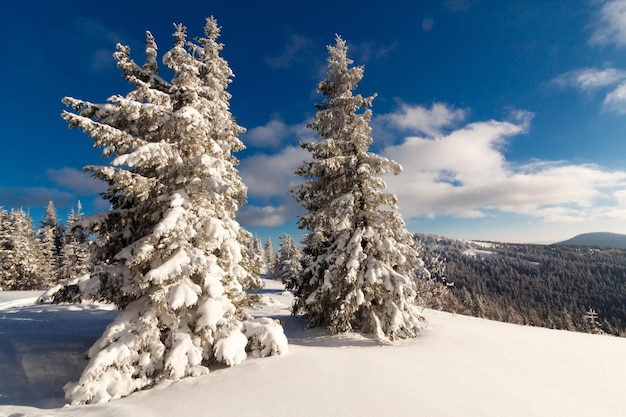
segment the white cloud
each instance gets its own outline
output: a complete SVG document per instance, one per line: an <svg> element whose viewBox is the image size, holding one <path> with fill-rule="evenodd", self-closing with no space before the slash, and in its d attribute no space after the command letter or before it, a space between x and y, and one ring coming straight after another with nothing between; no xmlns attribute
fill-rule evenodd
<svg viewBox="0 0 626 417"><path fill-rule="evenodd" d="M626 46L626 0L610 0L604 2L593 24L594 31L589 43L600 45L608 45L613 44L619 46Z"/></svg>
<svg viewBox="0 0 626 417"><path fill-rule="evenodd" d="M239 166L239 172L248 189L249 202L240 209L238 217L243 224L254 226L278 226L295 217L302 210L288 191L290 187L302 182L302 178L293 174L294 170L306 160L310 160L310 154L298 146L286 146L279 153L271 154L258 153L242 159ZM316 138L315 132L306 127L306 122L294 125L287 125L282 121L273 119L264 126L251 129L253 137L247 137L246 142L252 141L257 145L265 144L277 136L281 139L289 138L304 141L310 141ZM279 144L278 138L271 145Z"/></svg>
<svg viewBox="0 0 626 417"><path fill-rule="evenodd" d="M611 68L598 69L594 68L583 68L561 74L551 81L564 87L574 87L586 92L593 92L601 88L612 89L606 96L603 103L603 111L626 114L626 70ZM626 0L595 0L594 3L602 5L590 25L594 29L589 42L594 45L615 45L621 47L626 46Z"/></svg>
<svg viewBox="0 0 626 417"><path fill-rule="evenodd" d="M606 96L604 102L603 101L604 109L607 111L619 114L626 114L626 82L622 82L612 91Z"/></svg>
<svg viewBox="0 0 626 417"><path fill-rule="evenodd" d="M256 146L271 147L275 147L279 145L283 139L289 135L290 129L282 120L274 118L265 125L256 127L248 130L244 137L245 144L250 144Z"/></svg>
<svg viewBox="0 0 626 417"><path fill-rule="evenodd" d="M375 122L400 130L407 131L414 133L421 133L431 137L439 136L444 128L448 128L464 120L467 115L467 110L461 109L455 109L450 107L444 103L435 103L429 108L404 103L400 103L399 110L393 113L377 116Z"/></svg>
<svg viewBox="0 0 626 417"><path fill-rule="evenodd" d="M400 209L405 218L452 216L462 218L477 218L505 212L541 218L546 222L577 222L599 217L616 208L626 200L626 171L608 172L597 166L588 164L577 165L556 161L534 161L521 165L515 165L507 161L503 152L508 138L525 132L528 124L528 115L515 121L493 121L473 123L443 136L432 139L417 137L409 137L400 145L388 147L383 153L403 165L405 171L398 176L387 176L388 191L398 195Z"/></svg>
<svg viewBox="0 0 626 417"><path fill-rule="evenodd" d="M106 191L106 184L102 181L94 179L91 174L74 168L65 167L58 169L47 169L46 172L47 177L58 186L69 190L78 195L93 195Z"/></svg>
<svg viewBox="0 0 626 417"><path fill-rule="evenodd" d="M274 116L267 124L249 129L243 137L244 144L265 148L276 148L281 146L286 139L295 144L294 138L301 141L307 141L316 138L316 133L306 126L308 123L304 123L293 125L288 125L278 118Z"/></svg>
<svg viewBox="0 0 626 417"><path fill-rule="evenodd" d="M423 134L406 137L400 144L385 147L380 153L402 164L405 171L398 176L385 176L389 192L398 195L400 210L406 221L428 218L454 217L466 219L517 215L555 225L589 224L606 220L626 219L626 171L609 171L592 164L574 164L562 161L533 160L522 164L515 164L507 160L505 153L509 140L528 131L533 114L525 111L511 111L507 121L494 120L471 123L454 129L468 114L468 110L456 110L437 102L429 108L403 103L395 113L379 116L378 123L383 123L393 135L417 132ZM249 189L250 204L242 207L240 218L250 225L280 225L296 215L299 207L287 190L303 180L293 174L294 169L311 156L307 152L296 146L290 146L273 155L257 154L241 160L240 172ZM312 139L315 135L302 124L280 127L301 138Z"/></svg>
<svg viewBox="0 0 626 417"><path fill-rule="evenodd" d="M295 168L308 158L309 154L299 147L294 146L285 148L280 152L274 155L258 154L242 159L239 167L239 171L241 176L248 188L249 197L269 199L275 197L279 197L288 195L288 189L297 183L301 182L300 177L293 174Z"/></svg>
<svg viewBox="0 0 626 417"><path fill-rule="evenodd" d="M273 207L275 206L261 206L263 207L249 205L245 205L238 211L237 220L246 227L252 226L275 227L283 225L286 221L288 209L284 206Z"/></svg>
<svg viewBox="0 0 626 417"><path fill-rule="evenodd" d="M266 63L269 67L280 69L289 67L294 62L299 60L304 52L305 53L312 48L313 42L308 38L304 36L296 34L292 34L288 42L283 47L281 53L277 56L266 58Z"/></svg>
<svg viewBox="0 0 626 417"><path fill-rule="evenodd" d="M603 69L585 68L568 72L560 75L551 81L563 87L573 87L589 93L596 91L600 89L605 89L609 91L606 95L603 104L603 111L621 114L626 114L626 71L621 69L609 68Z"/></svg>
<svg viewBox="0 0 626 417"><path fill-rule="evenodd" d="M582 68L562 74L553 79L553 82L563 87L575 87L585 91L592 91L600 88L612 86L626 79L626 71L620 69L610 68L601 69L589 68Z"/></svg>
<svg viewBox="0 0 626 417"><path fill-rule="evenodd" d="M294 170L306 160L311 160L308 152L297 146L291 146L274 155L258 154L242 159L239 168L240 175L248 188L249 203L241 207L237 216L242 224L252 226L279 226L294 218L301 212L301 208L295 201L289 191L290 187L303 182L302 178L293 174ZM297 132L302 131L301 125L288 126L290 131Z"/></svg>
<svg viewBox="0 0 626 417"><path fill-rule="evenodd" d="M613 193L613 196L618 203L618 204L621 208L626 209L626 190L618 190Z"/></svg>

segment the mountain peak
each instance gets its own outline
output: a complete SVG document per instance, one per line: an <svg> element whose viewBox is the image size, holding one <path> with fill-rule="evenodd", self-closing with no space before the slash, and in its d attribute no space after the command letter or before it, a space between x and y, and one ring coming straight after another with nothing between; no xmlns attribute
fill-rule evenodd
<svg viewBox="0 0 626 417"><path fill-rule="evenodd" d="M591 246L626 249L626 235L622 234L607 232L596 232L592 233L588 233L580 234L562 242L555 243L555 245L589 246Z"/></svg>

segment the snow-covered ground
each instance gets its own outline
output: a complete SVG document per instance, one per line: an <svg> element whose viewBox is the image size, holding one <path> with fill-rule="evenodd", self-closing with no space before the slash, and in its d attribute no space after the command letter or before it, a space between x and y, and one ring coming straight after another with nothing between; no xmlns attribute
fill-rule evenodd
<svg viewBox="0 0 626 417"><path fill-rule="evenodd" d="M333 336L320 329L305 330L303 321L289 316L292 297L276 281L267 281L258 314L283 319L291 347L287 355L258 359L252 357L235 367L214 369L209 375L166 384L106 404L62 408L62 384L78 377L84 364L82 355L116 313L110 307L99 304L32 306L37 293L0 293L0 416L84 416L97 417L222 416L426 416L430 417L579 416L626 416L626 339L514 325L433 311L425 311L431 326L417 338L384 346L372 339L354 334Z"/></svg>

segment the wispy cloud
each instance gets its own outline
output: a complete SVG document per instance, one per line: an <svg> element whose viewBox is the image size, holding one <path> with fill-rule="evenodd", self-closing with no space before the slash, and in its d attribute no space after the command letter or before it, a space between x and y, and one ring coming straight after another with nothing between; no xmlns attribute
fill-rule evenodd
<svg viewBox="0 0 626 417"><path fill-rule="evenodd" d="M590 94L602 89L609 90L603 102L603 110L609 112L620 114L626 114L626 70L614 68L581 68L559 75L551 81L563 87L572 87ZM602 46L613 45L620 47L626 46L626 0L595 0L594 3L600 5L589 26L592 28L593 32L589 40L589 44Z"/></svg>
<svg viewBox="0 0 626 417"><path fill-rule="evenodd" d="M84 37L101 41L105 41L109 43L114 43L121 42L121 38L117 33L100 22L84 16L74 19L74 25Z"/></svg>
<svg viewBox="0 0 626 417"><path fill-rule="evenodd" d="M600 2L602 5L594 20L591 25L593 29L593 33L589 43L596 45L616 45L621 47L626 46L626 0L610 0Z"/></svg>
<svg viewBox="0 0 626 417"><path fill-rule="evenodd" d="M620 69L612 68L599 69L593 68L582 68L565 73L556 77L551 81L563 87L574 87L584 91L593 91L601 88L613 86L618 83L626 79L626 71Z"/></svg>
<svg viewBox="0 0 626 417"><path fill-rule="evenodd" d="M99 21L86 17L79 17L73 21L73 25L83 39L88 40L91 46L92 53L90 63L92 69L96 71L113 66L115 61L112 55L115 50L116 43L123 43L122 37L115 31L109 28ZM94 48L94 45L102 45L98 48Z"/></svg>
<svg viewBox="0 0 626 417"><path fill-rule="evenodd" d="M469 0L446 0L444 4L446 8L450 11L454 13L468 10L470 6Z"/></svg>
<svg viewBox="0 0 626 417"><path fill-rule="evenodd" d="M590 94L602 90L608 91L603 102L603 110L609 112L620 114L626 114L626 70L611 68L598 69L594 68L584 68L571 71L560 75L554 78L552 82L565 88L571 87Z"/></svg>
<svg viewBox="0 0 626 417"><path fill-rule="evenodd" d="M266 64L272 68L281 69L290 67L294 62L298 62L309 53L313 46L313 42L307 37L297 34L292 34L289 40L283 47L279 55L266 58Z"/></svg>
<svg viewBox="0 0 626 417"><path fill-rule="evenodd" d="M94 179L92 175L83 171L69 167L63 167L65 168L56 169L50 168L46 170L46 176L60 188L66 189L79 196L89 196L96 195L106 190L106 185L104 182Z"/></svg>
<svg viewBox="0 0 626 417"><path fill-rule="evenodd" d="M103 201L97 198L98 194L106 190L106 184L100 181L94 180L91 175L75 168L66 167L58 169L47 169L45 172L47 180L54 185L50 186L30 187L0 187L0 201L5 207L12 208L26 208L45 207L49 201L53 201L58 208L74 206L80 195L88 200L96 197L96 201ZM103 204L98 203L98 208Z"/></svg>
<svg viewBox="0 0 626 417"><path fill-rule="evenodd" d="M397 48L397 42L389 44L385 44L375 41L365 41L355 44L351 42L348 43L350 54L358 65L366 64L372 60L379 60L386 57Z"/></svg>
<svg viewBox="0 0 626 417"><path fill-rule="evenodd" d="M50 201L54 201L55 205L60 206L67 206L74 203L74 197L72 193L55 188L39 187L0 187L0 200L5 208L21 208L44 207Z"/></svg>
<svg viewBox="0 0 626 417"><path fill-rule="evenodd" d="M605 97L603 104L605 110L619 114L626 114L626 82L622 82Z"/></svg>

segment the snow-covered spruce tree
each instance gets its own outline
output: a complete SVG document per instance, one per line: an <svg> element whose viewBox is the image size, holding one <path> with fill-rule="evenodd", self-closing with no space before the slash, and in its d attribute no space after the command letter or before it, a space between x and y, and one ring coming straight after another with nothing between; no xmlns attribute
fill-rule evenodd
<svg viewBox="0 0 626 417"><path fill-rule="evenodd" d="M57 212L55 207L53 201L49 201L46 207L44 218L42 220L40 228L40 233L48 233L54 240L54 250L53 248L55 266L58 267L60 263L60 254L63 244L63 235L64 231L58 219Z"/></svg>
<svg viewBox="0 0 626 417"><path fill-rule="evenodd" d="M260 275L265 273L265 264L260 252L256 249L257 241L260 248L260 240L258 240L258 236L254 235L254 237L251 236L243 243L242 248L244 255L244 259L242 264L250 273L248 276L248 280L244 283L244 287L250 289L259 289L263 287L263 282Z"/></svg>
<svg viewBox="0 0 626 417"><path fill-rule="evenodd" d="M36 237L31 216L22 210L14 210L3 217L2 258L2 263L0 271L0 278L3 290L40 290L46 288L48 268L47 261L42 255L42 244Z"/></svg>
<svg viewBox="0 0 626 417"><path fill-rule="evenodd" d="M372 113L370 107L374 98L352 95L363 75L363 67L348 67L353 61L347 58L346 42L337 35L336 46L329 46L328 70L327 78L318 85L318 91L326 97L309 126L319 134L319 140L311 143L301 143L300 146L311 153L312 161L304 163L294 172L306 179L305 183L292 188L291 192L308 212L299 218L299 227L308 231L303 244L303 268L296 293L294 314L303 313L311 326L327 326L333 333L353 330L375 334L380 340L391 340L416 336L422 328L424 320L416 303L416 279L428 279L428 275L398 212L396 196L382 192L387 186L379 176L391 172L397 174L402 170L398 163L367 151L373 142L369 125Z"/></svg>
<svg viewBox="0 0 626 417"><path fill-rule="evenodd" d="M280 235L280 245L274 270L274 276L282 281L287 289L291 290L297 288L297 281L302 269L300 261L301 253L291 236L287 234Z"/></svg>
<svg viewBox="0 0 626 417"><path fill-rule="evenodd" d="M81 202L78 202L76 210L72 208L67 220L62 242L61 259L61 263L59 275L61 279L66 279L83 275L89 272L91 262L86 231L79 225L83 217Z"/></svg>
<svg viewBox="0 0 626 417"><path fill-rule="evenodd" d="M0 205L0 291L6 290L9 283L6 280L10 278L7 272L9 263L10 236L9 219L9 213Z"/></svg>
<svg viewBox="0 0 626 417"><path fill-rule="evenodd" d="M263 246L264 258L265 258L266 268L268 275L272 271L275 265L276 259L276 255L273 250L271 238L268 238Z"/></svg>
<svg viewBox="0 0 626 417"><path fill-rule="evenodd" d="M244 148L237 136L245 130L236 124L229 110L230 95L225 91L233 75L226 61L218 55L223 45L217 42L220 30L214 18L208 18L205 27L206 38L187 41L185 26L175 25L174 47L164 55L163 61L174 74L171 83L160 77L157 64L157 46L151 34L147 33L145 65L140 66L130 59L129 47L118 45L115 57L123 75L135 88L125 96L112 96L107 104L95 104L71 98L63 100L76 111L62 113L70 126L84 130L112 161L111 166L95 166L86 168L109 185L103 196L111 203L112 210L80 221L95 237L93 243L96 266L91 276L93 297L116 303L122 311L89 351L89 362L78 382L66 385L66 397L71 404L106 402L163 381L204 374L212 361L234 366L246 357L246 345L258 354L282 353L286 348L286 340L279 325L271 320L261 324L252 320L242 321L242 309L247 299L242 287L248 273L243 267L241 243L250 237L235 220L235 212L245 199L247 191L235 167L237 161L231 153Z"/></svg>
<svg viewBox="0 0 626 417"><path fill-rule="evenodd" d="M90 272L92 268L91 256L87 232L81 224L83 215L80 201L75 212L72 208L67 221L62 243L60 266L58 272L59 282L51 287L37 299L37 303L43 303L51 301L55 303L80 302L85 298L93 297L97 292L100 282L95 279L90 279Z"/></svg>
<svg viewBox="0 0 626 417"><path fill-rule="evenodd" d="M45 215L41 222L40 228L37 233L40 243L41 267L41 271L46 288L52 285L58 280L62 245L63 230L58 221L57 213L53 202L49 201L45 211Z"/></svg>

